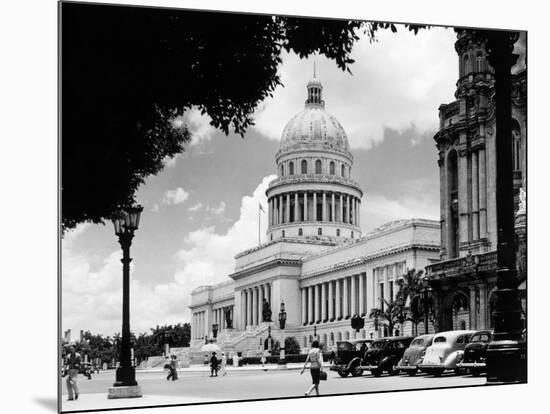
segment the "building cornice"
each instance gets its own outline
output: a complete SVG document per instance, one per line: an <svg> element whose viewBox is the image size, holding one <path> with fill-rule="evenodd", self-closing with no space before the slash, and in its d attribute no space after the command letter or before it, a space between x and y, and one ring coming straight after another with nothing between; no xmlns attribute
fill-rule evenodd
<svg viewBox="0 0 550 414"><path fill-rule="evenodd" d="M297 267L301 267L302 263L302 259L294 259L276 258L274 259L233 273L228 276L236 281L252 274L255 274L259 272L282 266Z"/></svg>

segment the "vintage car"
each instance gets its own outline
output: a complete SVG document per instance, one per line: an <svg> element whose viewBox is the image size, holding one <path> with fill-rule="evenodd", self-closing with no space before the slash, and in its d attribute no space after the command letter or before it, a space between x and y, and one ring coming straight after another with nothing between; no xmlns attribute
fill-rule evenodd
<svg viewBox="0 0 550 414"><path fill-rule="evenodd" d="M370 349L364 354L363 363L359 368L365 370L369 370L376 377L380 376L385 370L390 375L396 375L400 372L397 368L398 363L401 359L405 351L409 346L414 337L387 337L376 340L372 343Z"/></svg>
<svg viewBox="0 0 550 414"><path fill-rule="evenodd" d="M493 332L489 330L481 330L473 334L470 338L469 342L465 347L463 353L458 356L457 368L465 371L469 371L473 376L478 376L487 369L485 361L487 348L489 343L492 339Z"/></svg>
<svg viewBox="0 0 550 414"><path fill-rule="evenodd" d="M425 352L428 347L432 345L434 334L429 334L427 335L422 335L417 337L412 341L410 345L405 351L402 358L399 362L397 366L398 370L406 372L410 376L414 376L418 371L418 365L422 360L424 356Z"/></svg>
<svg viewBox="0 0 550 414"><path fill-rule="evenodd" d="M359 368L361 364L363 356L368 349L373 340L369 339L356 339L358 340L337 341L337 348L336 357L334 363L329 369L335 371L342 377L347 377L351 372L352 376L362 376L363 370Z"/></svg>
<svg viewBox="0 0 550 414"><path fill-rule="evenodd" d="M420 371L440 377L445 370L454 370L457 374L461 372L457 367L457 363L458 357L464 349L469 340L470 336L476 332L472 330L456 330L437 333L434 337L432 345L427 348L422 361L418 366Z"/></svg>

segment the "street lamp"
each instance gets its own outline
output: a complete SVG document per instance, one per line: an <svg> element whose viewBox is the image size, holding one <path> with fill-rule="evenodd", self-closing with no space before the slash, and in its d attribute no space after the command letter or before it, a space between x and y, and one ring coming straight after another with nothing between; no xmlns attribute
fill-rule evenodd
<svg viewBox="0 0 550 414"><path fill-rule="evenodd" d="M278 315L280 331L281 331L280 354L279 364L279 368L286 368L285 352L284 333L285 323L286 325L287 314L286 314L284 302L281 302L280 311Z"/></svg>
<svg viewBox="0 0 550 414"><path fill-rule="evenodd" d="M314 334L313 332L314 340L318 339L317 338L317 329L315 324L314 326Z"/></svg>
<svg viewBox="0 0 550 414"><path fill-rule="evenodd" d="M130 320L130 263L132 259L130 257L130 248L135 230L137 230L139 225L140 217L143 207L141 206L135 206L124 209L121 209L113 219L114 228L123 252L123 257L121 261L123 265L123 285L122 334L120 355L119 357L120 365L116 371L116 381L109 390L108 398L117 398L142 397L141 387L137 384L135 377L135 368L132 364L131 355Z"/></svg>
<svg viewBox="0 0 550 414"><path fill-rule="evenodd" d="M422 284L423 288L422 290L423 294L423 298L424 320L424 326L425 334L428 334L428 314L429 310L428 303L428 296L431 289L429 285L429 278L426 274L422 279Z"/></svg>

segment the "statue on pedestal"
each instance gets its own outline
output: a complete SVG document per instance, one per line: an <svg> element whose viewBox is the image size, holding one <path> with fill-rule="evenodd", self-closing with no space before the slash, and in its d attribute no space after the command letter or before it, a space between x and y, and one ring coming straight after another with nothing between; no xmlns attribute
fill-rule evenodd
<svg viewBox="0 0 550 414"><path fill-rule="evenodd" d="M270 306L266 299L264 297L263 302L262 321L265 322L270 322L272 321L271 317L272 313L270 307Z"/></svg>
<svg viewBox="0 0 550 414"><path fill-rule="evenodd" d="M224 310L225 315L226 329L230 329L234 328L232 326L231 312L231 308L230 307L226 307Z"/></svg>

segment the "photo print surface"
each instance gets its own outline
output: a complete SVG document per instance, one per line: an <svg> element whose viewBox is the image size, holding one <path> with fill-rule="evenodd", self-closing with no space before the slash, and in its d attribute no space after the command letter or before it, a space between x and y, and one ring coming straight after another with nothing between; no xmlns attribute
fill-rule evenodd
<svg viewBox="0 0 550 414"><path fill-rule="evenodd" d="M526 382L526 333L527 104L526 31L443 26L431 23L399 23L68 2L60 2L60 135L61 161L59 407L62 412L277 399L407 390L421 390Z"/></svg>

